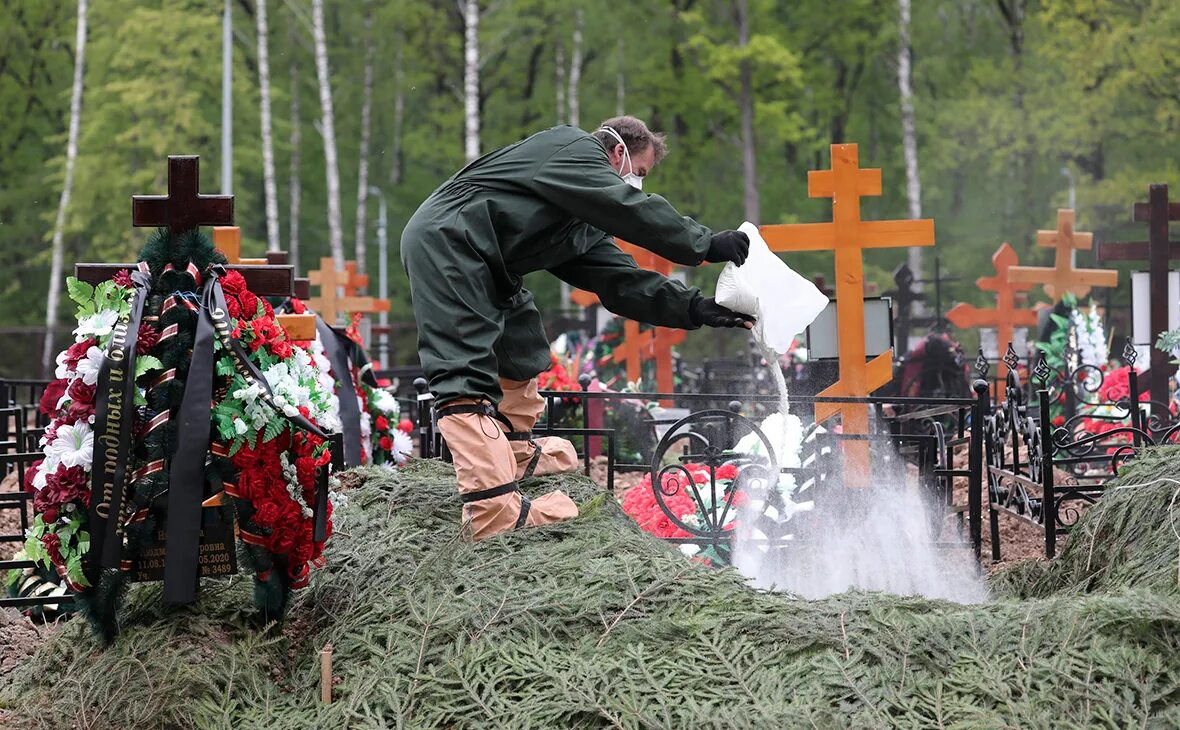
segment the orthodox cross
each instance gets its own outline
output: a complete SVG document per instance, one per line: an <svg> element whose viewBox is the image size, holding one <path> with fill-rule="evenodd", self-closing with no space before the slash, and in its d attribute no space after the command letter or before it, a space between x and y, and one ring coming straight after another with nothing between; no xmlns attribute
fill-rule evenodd
<svg viewBox="0 0 1180 730"><path fill-rule="evenodd" d="M330 325L336 325L339 318L344 312L359 313L370 313L390 310L390 301L367 296L338 295L338 287L343 288L350 280L349 272L335 269L333 258L325 257L320 260L321 269L308 272L308 277L311 284L320 286L320 296L309 299L307 304L314 310Z"/></svg>
<svg viewBox="0 0 1180 730"><path fill-rule="evenodd" d="M839 359L839 379L818 396L863 398L892 379L892 350L886 351L866 364L863 266L862 251L866 249L934 245L934 225L931 219L912 220L861 221L860 197L881 195L881 169L859 169L857 144L833 144L831 148L832 169L808 172L808 193L810 197L832 197L833 219L831 223L788 224L764 226L761 231L770 249L776 251L834 250L835 260ZM869 434L869 412L867 403L829 403L817 402L814 415L818 423L840 413L844 434L855 436L844 444L846 486L865 486L869 485L869 441L855 438Z"/></svg>
<svg viewBox="0 0 1180 730"><path fill-rule="evenodd" d="M676 267L674 263L648 250L617 238L616 243L623 252L632 256L639 268L659 273L668 277ZM594 293L578 289L571 293L570 300L584 308L601 303Z"/></svg>
<svg viewBox="0 0 1180 730"><path fill-rule="evenodd" d="M1017 293L1031 288L1032 284L1012 282L1010 272L1018 263L1018 255L1008 242L1004 242L993 255L992 259L995 275L976 279L978 289L995 293L995 307L991 309L980 308L966 303L959 303L947 313L946 319L959 328L980 327L995 327L997 352L1012 345L1015 326L1033 327L1038 323L1036 310L1017 308ZM1000 361L997 373L1000 381L1006 377L1007 369L1006 362Z"/></svg>
<svg viewBox="0 0 1180 730"><path fill-rule="evenodd" d="M1075 267L1075 254L1077 250L1090 250L1093 244L1093 233L1074 231L1075 211L1068 209L1059 209L1056 231L1041 230L1037 232L1037 246L1055 249L1055 262L1053 267L1013 266L1009 272L1009 279L1015 283L1041 284L1047 296L1055 302L1059 302L1067 291L1080 299L1088 294L1092 287L1113 287L1117 285L1118 271L1095 269L1079 269Z"/></svg>
<svg viewBox="0 0 1180 730"><path fill-rule="evenodd" d="M167 227L174 235L203 225L226 226L234 224L233 196L208 196L199 194L199 158L195 156L168 156L168 196L138 195L132 197L132 224L136 227ZM294 271L292 266L264 266L239 264L228 267L242 273L250 290L258 296L290 296L293 290ZM134 268L135 264L80 263L75 266L75 276L80 280L96 284L111 278L119 271Z"/></svg>
<svg viewBox="0 0 1180 730"><path fill-rule="evenodd" d="M672 361L672 347L682 342L685 338L684 330L656 327L641 331L639 323L632 320L624 320L623 341L611 352L612 362L619 364L625 363L628 383L638 382L642 375L642 363L646 360L654 358L656 363L656 387L658 392L671 393L674 387L674 377Z"/></svg>
<svg viewBox="0 0 1180 730"><path fill-rule="evenodd" d="M1153 346L1159 335L1169 328L1169 260L1180 259L1180 241L1169 241L1169 222L1180 220L1180 203L1169 203L1167 184L1154 184L1149 186L1149 202L1133 204L1132 215L1133 222L1148 222L1148 241L1101 243L1097 250L1097 262L1147 260L1149 265L1150 337L1150 381L1151 399L1159 403L1168 403L1168 379L1176 370L1169 360L1169 355Z"/></svg>
<svg viewBox="0 0 1180 730"><path fill-rule="evenodd" d="M218 226L213 229L214 246L223 253L230 264L246 263L259 266L286 265L286 254L282 252L271 252L263 259L242 259L240 255L241 245L240 227L235 226ZM315 315L311 314L289 314L276 314L275 319L285 330L290 340L300 342L314 340L316 335Z"/></svg>

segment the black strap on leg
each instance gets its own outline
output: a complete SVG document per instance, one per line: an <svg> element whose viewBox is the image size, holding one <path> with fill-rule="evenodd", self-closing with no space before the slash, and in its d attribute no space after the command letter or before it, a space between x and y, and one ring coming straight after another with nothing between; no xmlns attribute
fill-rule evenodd
<svg viewBox="0 0 1180 730"><path fill-rule="evenodd" d="M509 441L533 441L533 435L532 431L511 431L505 434Z"/></svg>
<svg viewBox="0 0 1180 730"><path fill-rule="evenodd" d="M531 500L526 496L522 494L521 497L521 506L520 513L513 529L519 529L525 525L531 506Z"/></svg>
<svg viewBox="0 0 1180 730"><path fill-rule="evenodd" d="M521 478L527 478L532 476L537 466L542 455L542 450L539 444L532 442L535 450Z"/></svg>
<svg viewBox="0 0 1180 730"><path fill-rule="evenodd" d="M513 427L510 421L490 402L486 402L475 404L464 404L443 406L435 409L436 418L441 418L452 415L467 413L471 413L488 416L497 419L502 423L511 431Z"/></svg>
<svg viewBox="0 0 1180 730"><path fill-rule="evenodd" d="M516 480L499 486L468 493L464 493L460 495L461 502L465 504L489 499L518 491L518 484Z"/></svg>

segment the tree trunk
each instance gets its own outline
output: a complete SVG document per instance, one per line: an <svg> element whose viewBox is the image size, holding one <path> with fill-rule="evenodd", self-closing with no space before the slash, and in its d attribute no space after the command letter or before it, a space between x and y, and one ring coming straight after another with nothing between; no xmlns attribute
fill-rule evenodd
<svg viewBox="0 0 1180 730"><path fill-rule="evenodd" d="M742 60L739 75L740 83L739 101L741 116L741 138L744 178L744 207L746 220L758 225L760 217L760 207L757 180L756 159L756 143L754 125L754 99L752 71L748 60ZM737 0L737 12L739 39L739 46L744 49L749 45L749 18L747 0Z"/></svg>
<svg viewBox="0 0 1180 730"><path fill-rule="evenodd" d="M403 151L402 144L405 102L403 60L403 54L405 42L404 34L399 30L397 34L397 49L395 55L394 75L395 89L393 132L391 144L391 155L392 159L389 177L390 184L395 187L399 185L403 179L404 169Z"/></svg>
<svg viewBox="0 0 1180 730"><path fill-rule="evenodd" d="M625 84L624 39L621 35L618 40L618 61L617 76L616 99L616 115L621 116L625 114L625 93L626 89Z"/></svg>
<svg viewBox="0 0 1180 730"><path fill-rule="evenodd" d="M329 244L334 263L338 270L344 269L340 200L340 190L336 143L334 127L334 119L324 24L323 0L313 0L313 31L317 74L321 107L321 130L324 148L327 184Z"/></svg>
<svg viewBox="0 0 1180 730"><path fill-rule="evenodd" d="M365 15L366 45L363 84L363 100L361 114L361 127L358 172L355 252L357 271L363 275L366 271L366 236L368 185L368 175L373 78L373 65L374 45L372 37L372 11L370 6Z"/></svg>
<svg viewBox="0 0 1180 730"><path fill-rule="evenodd" d="M555 51L555 83L556 105L556 124L559 125L565 124L566 106L565 92L566 88L565 81L565 68L564 47L560 41L556 44Z"/></svg>
<svg viewBox="0 0 1180 730"><path fill-rule="evenodd" d="M291 152L289 171L289 236L290 258L297 275L300 269L299 241L301 206L301 185L300 176L301 154L301 134L300 79L297 58L297 34L293 21L290 26L289 62L290 84L290 123L291 127L289 141Z"/></svg>
<svg viewBox="0 0 1180 730"><path fill-rule="evenodd" d="M569 76L569 86L567 98L568 104L568 123L577 128L580 124L580 102L579 89L582 61L583 17L582 8L575 9L575 15Z"/></svg>
<svg viewBox="0 0 1180 730"><path fill-rule="evenodd" d="M479 87L480 53L478 35L480 16L479 0L465 0L464 7L465 49L464 62L465 158L468 163L480 156L480 123L479 106L480 100Z"/></svg>
<svg viewBox="0 0 1180 730"><path fill-rule="evenodd" d="M42 371L44 377L50 377L54 346L53 333L57 321L64 253L64 233L65 219L72 190L80 125L84 72L84 56L87 33L87 0L78 0L74 77L71 97L70 116L63 185L56 217L51 247L52 255L46 314L46 326L42 357Z"/></svg>
<svg viewBox="0 0 1180 730"><path fill-rule="evenodd" d="M909 218L914 219L922 218L921 191L916 134L916 125L912 86L911 0L899 0L899 11L898 84L900 99L904 159L906 176L906 190ZM912 247L908 250L907 261L916 279L922 279L923 261L923 248ZM916 313L921 314L920 308L921 302L916 302Z"/></svg>
<svg viewBox="0 0 1180 730"><path fill-rule="evenodd" d="M278 251L281 247L278 214L277 191L273 145L268 42L267 0L258 0L256 12L258 67L260 90L260 108L265 207L268 251Z"/></svg>

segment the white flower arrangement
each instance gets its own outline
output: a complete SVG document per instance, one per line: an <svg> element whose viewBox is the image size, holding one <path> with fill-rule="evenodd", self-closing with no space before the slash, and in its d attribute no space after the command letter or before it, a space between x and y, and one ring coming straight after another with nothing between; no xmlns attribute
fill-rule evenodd
<svg viewBox="0 0 1180 730"><path fill-rule="evenodd" d="M1087 365L1095 367L1105 367L1109 362L1109 350L1101 318L1095 303L1091 302L1089 309L1084 312L1079 308L1075 308L1071 315L1071 322L1076 340L1079 360L1079 365Z"/></svg>
<svg viewBox="0 0 1180 730"><path fill-rule="evenodd" d="M304 518L309 518L313 517L313 511L303 498L302 489L299 483L296 466L290 462L287 452L280 452L279 457L288 495L301 508L301 513Z"/></svg>

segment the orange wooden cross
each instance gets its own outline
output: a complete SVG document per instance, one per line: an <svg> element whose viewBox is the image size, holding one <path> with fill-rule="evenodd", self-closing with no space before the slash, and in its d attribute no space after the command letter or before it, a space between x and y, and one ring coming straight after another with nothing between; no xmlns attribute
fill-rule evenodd
<svg viewBox="0 0 1180 730"><path fill-rule="evenodd" d="M266 259L242 259L240 255L241 247L240 228L235 226L221 226L213 228L213 238L214 246L223 253L230 264L257 265L266 265L270 262ZM297 342L314 340L316 331L314 314L277 314L274 319L287 333L289 339Z"/></svg>
<svg viewBox="0 0 1180 730"><path fill-rule="evenodd" d="M321 258L320 269L308 272L310 284L320 286L320 296L309 299L307 304L314 310L330 325L336 325L341 314L345 312L358 313L368 313L390 311L390 300L350 295L338 296L338 287L344 288L352 278L347 270L343 272L337 270L331 257Z"/></svg>
<svg viewBox="0 0 1180 730"><path fill-rule="evenodd" d="M1010 280L1015 283L1042 284L1046 295L1056 302L1060 301L1066 292L1071 292L1075 297L1082 298L1094 287L1117 287L1118 272L1111 270L1075 268L1075 251L1080 250L1090 250L1093 244L1093 233L1074 231L1075 211L1068 209L1059 209L1056 231L1042 230L1037 231L1037 246L1056 249L1054 267L1013 266L1009 273Z"/></svg>
<svg viewBox="0 0 1180 730"><path fill-rule="evenodd" d="M892 379L892 351L887 351L866 363L862 250L869 248L885 248L934 245L934 225L931 219L909 220L862 221L860 215L860 197L881 195L881 169L859 169L857 144L833 144L831 148L832 169L808 172L809 197L832 197L833 219L831 223L788 224L762 226L761 231L770 249L776 251L834 250L840 375L838 381L821 392L820 396L865 397ZM815 414L818 423L840 413L844 434L865 435L869 432L869 405L860 403L816 403ZM844 445L846 486L867 486L869 482L870 450L867 440L848 440Z"/></svg>
<svg viewBox="0 0 1180 730"><path fill-rule="evenodd" d="M1014 328L1018 326L1030 327L1037 325L1037 311L1029 309L1017 309L1017 292L1026 291L1032 287L1032 283L1015 283L1010 278L1010 272L1018 263L1018 255L1008 242L1004 242L993 255L992 259L995 276L977 278L976 284L979 289L994 292L996 296L996 305L994 309L983 309L967 303L959 303L946 313L946 318L957 327L963 328L984 326L996 328L996 349L1002 353L1013 340ZM997 371L1002 380L1007 372L1007 364L1001 359Z"/></svg>
<svg viewBox="0 0 1180 730"><path fill-rule="evenodd" d="M684 341L686 332L679 329L656 327L641 331L639 323L632 320L625 320L624 325L623 340L612 352L612 362L619 364L625 363L628 383L638 382L642 375L642 365L645 360L654 359L656 364L656 388L658 392L671 393L674 388L674 376L672 358L672 347Z"/></svg>
<svg viewBox="0 0 1180 730"><path fill-rule="evenodd" d="M355 296L359 295L361 291L367 288L369 279L369 275L357 273L357 261L345 261L345 270L347 275L342 284L345 296Z"/></svg>
<svg viewBox="0 0 1180 730"><path fill-rule="evenodd" d="M648 250L617 238L616 243L623 252L632 256L640 268L656 272L669 277L676 265L672 262ZM576 289L571 293L570 298L574 303L582 307L587 307L601 303L596 294L580 289Z"/></svg>

